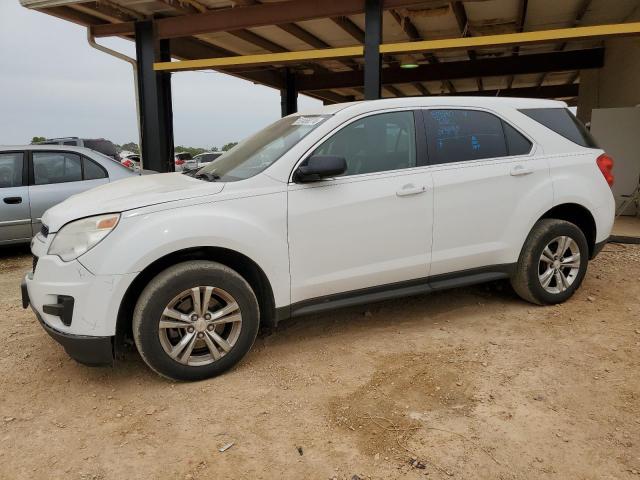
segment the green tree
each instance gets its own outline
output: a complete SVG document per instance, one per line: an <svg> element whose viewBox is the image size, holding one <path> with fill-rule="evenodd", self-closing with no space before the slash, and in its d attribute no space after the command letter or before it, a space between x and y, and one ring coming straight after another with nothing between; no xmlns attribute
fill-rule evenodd
<svg viewBox="0 0 640 480"><path fill-rule="evenodd" d="M124 151L128 151L136 153L139 153L139 146L135 143L133 142L129 142L122 145L121 144L121 149Z"/></svg>
<svg viewBox="0 0 640 480"><path fill-rule="evenodd" d="M193 156L206 152L206 150L202 148L196 147L188 147L179 145L174 147L174 152L176 153L183 152L187 152L191 154Z"/></svg>
<svg viewBox="0 0 640 480"><path fill-rule="evenodd" d="M238 142L229 142L222 147L222 151L226 151L225 152L229 150L238 144Z"/></svg>
<svg viewBox="0 0 640 480"><path fill-rule="evenodd" d="M46 137L38 136L34 136L31 141L31 144L34 144L45 141L46 139Z"/></svg>

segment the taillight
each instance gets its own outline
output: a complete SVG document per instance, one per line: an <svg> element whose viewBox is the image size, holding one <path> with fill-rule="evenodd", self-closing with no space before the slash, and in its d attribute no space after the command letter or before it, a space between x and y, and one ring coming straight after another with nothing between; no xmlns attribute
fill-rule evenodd
<svg viewBox="0 0 640 480"><path fill-rule="evenodd" d="M131 168L133 165L132 161L128 159L122 162L122 164L126 167Z"/></svg>
<svg viewBox="0 0 640 480"><path fill-rule="evenodd" d="M175 161L175 165L183 165L185 162L185 160L181 159L176 159Z"/></svg>
<svg viewBox="0 0 640 480"><path fill-rule="evenodd" d="M609 185L609 186L613 186L614 182L614 178L613 171L614 163L613 158L606 154L603 154L597 158L597 164L605 179Z"/></svg>

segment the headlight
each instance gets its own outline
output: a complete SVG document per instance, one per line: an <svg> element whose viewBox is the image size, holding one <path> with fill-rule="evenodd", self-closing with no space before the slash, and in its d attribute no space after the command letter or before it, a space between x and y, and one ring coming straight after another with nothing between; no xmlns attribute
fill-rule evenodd
<svg viewBox="0 0 640 480"><path fill-rule="evenodd" d="M85 218L67 224L58 231L48 250L48 254L59 256L64 262L73 260L85 253L96 245L110 233L116 226L120 218L120 214L109 214Z"/></svg>

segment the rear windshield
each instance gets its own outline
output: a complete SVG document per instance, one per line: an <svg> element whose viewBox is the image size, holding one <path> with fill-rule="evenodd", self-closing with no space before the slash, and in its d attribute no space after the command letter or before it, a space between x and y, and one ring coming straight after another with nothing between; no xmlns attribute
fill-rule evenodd
<svg viewBox="0 0 640 480"><path fill-rule="evenodd" d="M83 142L85 147L101 153L107 156L115 158L117 155L117 150L114 144L108 140L102 139L85 139Z"/></svg>
<svg viewBox="0 0 640 480"><path fill-rule="evenodd" d="M589 148L599 148L594 138L586 128L568 109L560 108L537 108L533 109L523 109L519 111L560 135L573 142L581 146Z"/></svg>

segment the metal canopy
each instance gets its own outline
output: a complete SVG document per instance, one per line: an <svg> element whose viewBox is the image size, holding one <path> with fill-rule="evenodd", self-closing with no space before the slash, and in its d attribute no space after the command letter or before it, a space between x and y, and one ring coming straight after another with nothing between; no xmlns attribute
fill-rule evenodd
<svg viewBox="0 0 640 480"><path fill-rule="evenodd" d="M383 11L381 18L382 97L394 96L491 92L509 95L517 90L575 84L581 69L602 67L602 51L592 49L603 46L600 35L578 37L574 31L529 42L517 36L521 32L534 37L544 31L624 23L639 5L639 0L484 0L466 1L418 0L380 0ZM329 103L364 98L364 87L365 0L168 0L21 0L23 5L90 27L95 37L112 35L134 39L136 22L153 19L155 39L169 39L171 56L182 60L221 59L201 68L210 68L279 89L295 83L298 91ZM240 65L232 60L225 65L222 58L280 54L268 63ZM454 49L431 49L419 44L433 40L459 42ZM539 91L563 95L574 90L546 89ZM405 49L385 50L385 44L403 44ZM344 54L337 56L327 50L344 47ZM291 61L281 60L290 52L295 52ZM484 41L496 34L499 38L494 42ZM405 70L407 64L418 67ZM574 95L562 98L573 100ZM507 41L510 34L517 35Z"/></svg>

